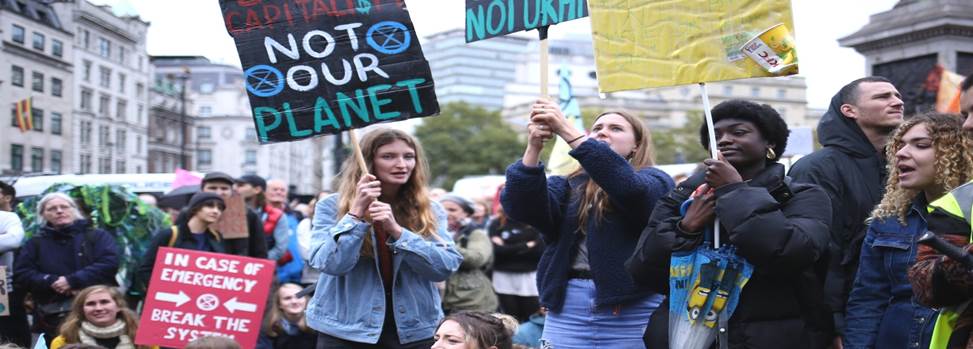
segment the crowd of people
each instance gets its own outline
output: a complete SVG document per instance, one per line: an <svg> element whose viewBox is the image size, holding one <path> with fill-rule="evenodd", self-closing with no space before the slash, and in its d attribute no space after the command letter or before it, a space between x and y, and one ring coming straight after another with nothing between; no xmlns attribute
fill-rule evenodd
<svg viewBox="0 0 973 349"><path fill-rule="evenodd" d="M0 317L0 341L28 348L38 332L51 349L85 345L134 349L140 309L160 246L271 259L278 266L256 348L669 348L670 259L719 238L754 268L731 318L722 320L719 346L731 348L966 348L971 339L973 282L967 266L917 242L927 230L970 251L973 222L973 77L962 82L961 115L930 112L907 116L900 94L887 78L867 77L850 82L836 94L818 126L819 149L786 168L780 161L788 146L788 124L772 107L745 100L727 100L712 108L712 126L700 125L700 146L717 148L719 156L704 160L693 174L677 181L655 167L651 131L635 116L619 109L597 115L587 134L571 126L556 103L541 99L531 106L526 150L507 170L505 183L493 197L469 198L429 187L430 170L420 142L405 132L381 127L365 134L359 142L363 159L350 158L343 164L335 193L318 193L305 206L289 200L287 182L250 175L235 178L223 172L208 172L188 202L172 209L172 225L154 232L131 284L116 284L120 255L112 232L91 227L84 211L67 195L55 192L44 195L35 207L41 228L27 239L18 215L9 212L16 195L13 187L0 181L0 266L6 267L10 315ZM545 144L556 138L566 143L579 167L567 176L548 176L540 156ZM198 348L234 348L234 340L204 337L189 345Z"/></svg>

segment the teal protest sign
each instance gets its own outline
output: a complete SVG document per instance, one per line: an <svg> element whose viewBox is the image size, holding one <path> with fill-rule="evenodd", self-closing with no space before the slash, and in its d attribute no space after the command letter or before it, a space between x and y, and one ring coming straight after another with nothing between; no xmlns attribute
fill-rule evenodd
<svg viewBox="0 0 973 349"><path fill-rule="evenodd" d="M396 121L438 114L439 108L428 63L425 59L403 0L220 0L226 29L235 40L240 57L258 138L261 143L290 141L326 134L333 134L382 122Z"/></svg>
<svg viewBox="0 0 973 349"><path fill-rule="evenodd" d="M466 0L466 39L467 43L520 31L530 30L588 16L587 0Z"/></svg>

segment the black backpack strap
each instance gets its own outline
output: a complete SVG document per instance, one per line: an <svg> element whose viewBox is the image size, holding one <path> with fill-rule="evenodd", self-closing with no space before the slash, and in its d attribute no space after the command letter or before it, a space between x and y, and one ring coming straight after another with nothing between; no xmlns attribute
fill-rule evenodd
<svg viewBox="0 0 973 349"><path fill-rule="evenodd" d="M95 228L91 227L91 228L85 230L85 239L81 246L82 250L82 258L86 266L94 263L94 253L96 241L95 240Z"/></svg>

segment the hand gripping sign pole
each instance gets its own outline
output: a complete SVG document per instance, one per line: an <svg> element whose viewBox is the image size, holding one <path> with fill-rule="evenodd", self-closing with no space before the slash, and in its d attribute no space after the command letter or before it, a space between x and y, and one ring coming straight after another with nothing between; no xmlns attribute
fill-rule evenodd
<svg viewBox="0 0 973 349"><path fill-rule="evenodd" d="M711 158L715 159L719 159L719 153L716 142L714 122L712 116L710 102L709 100L705 82L699 83L708 133L709 141L709 147ZM719 220L717 217L714 221L714 249L719 249L720 245L720 225Z"/></svg>

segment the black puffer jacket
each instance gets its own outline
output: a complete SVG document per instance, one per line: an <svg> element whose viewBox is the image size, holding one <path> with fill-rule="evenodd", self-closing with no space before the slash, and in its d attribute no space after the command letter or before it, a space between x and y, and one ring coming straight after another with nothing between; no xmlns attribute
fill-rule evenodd
<svg viewBox="0 0 973 349"><path fill-rule="evenodd" d="M838 335L843 334L845 306L858 269L861 246L867 227L865 220L882 198L887 175L886 162L883 154L877 151L854 120L840 113L841 99L835 94L828 110L821 120L817 128L819 140L823 148L798 160L791 168L789 174L795 182L818 184L829 196L831 203L832 223L830 232L831 242L829 248L825 286L826 306L832 311L834 332Z"/></svg>
<svg viewBox="0 0 973 349"><path fill-rule="evenodd" d="M729 348L808 348L806 323L809 316L804 309L806 304L822 296L819 283L814 280L813 265L823 255L827 245L830 220L829 200L824 192L815 185L789 183L785 178L782 164L773 164L748 182L727 185L716 189L716 215L721 223L721 241L737 246L737 253L754 265L754 273L741 294L739 304L729 322ZM697 174L684 182L658 203L642 235L635 253L625 265L637 282L658 287L660 291L667 293L669 264L672 251L690 250L702 243L702 236L690 236L679 232L675 227L682 218L678 207L702 181L702 174ZM667 321L661 321L659 314L654 314L649 327L667 326Z"/></svg>

